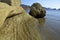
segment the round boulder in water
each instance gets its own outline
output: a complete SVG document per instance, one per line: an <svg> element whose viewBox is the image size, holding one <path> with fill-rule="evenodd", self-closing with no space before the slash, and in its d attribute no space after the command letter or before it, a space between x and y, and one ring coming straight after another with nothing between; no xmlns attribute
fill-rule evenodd
<svg viewBox="0 0 60 40"><path fill-rule="evenodd" d="M30 6L30 10L29 14L34 17L37 18L44 18L42 17L46 16L46 12L44 8L38 3L33 3L31 7Z"/></svg>

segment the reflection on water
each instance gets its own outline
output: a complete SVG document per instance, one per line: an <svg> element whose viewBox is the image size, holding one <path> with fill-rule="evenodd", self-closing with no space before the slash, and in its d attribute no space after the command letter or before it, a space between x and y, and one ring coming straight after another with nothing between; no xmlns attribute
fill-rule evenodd
<svg viewBox="0 0 60 40"><path fill-rule="evenodd" d="M45 18L39 18L38 20L41 26L41 27L38 28L42 30L40 31L42 35L42 39L45 40L46 40L45 28Z"/></svg>
<svg viewBox="0 0 60 40"><path fill-rule="evenodd" d="M44 25L45 21L45 18L39 18L38 20L41 25Z"/></svg>
<svg viewBox="0 0 60 40"><path fill-rule="evenodd" d="M43 23L44 27L42 25L43 28L41 29L45 29L43 31L45 32L46 40L60 40L60 10L46 10L47 13L45 14L47 14L45 18L45 22L44 25Z"/></svg>
<svg viewBox="0 0 60 40"><path fill-rule="evenodd" d="M41 26L42 27L38 27L42 30L41 31L43 39L44 40L60 40L60 10L46 10L47 13L46 14L45 18L39 18L38 20ZM26 10L26 12L29 12L31 10Z"/></svg>

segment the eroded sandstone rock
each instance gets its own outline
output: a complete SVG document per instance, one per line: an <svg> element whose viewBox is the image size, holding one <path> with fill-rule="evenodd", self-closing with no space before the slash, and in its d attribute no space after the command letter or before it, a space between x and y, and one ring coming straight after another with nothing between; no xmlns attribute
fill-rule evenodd
<svg viewBox="0 0 60 40"><path fill-rule="evenodd" d="M10 5L11 5L11 0L0 0L0 2L6 3Z"/></svg>
<svg viewBox="0 0 60 40"><path fill-rule="evenodd" d="M0 40L42 40L41 37L41 35L39 31L38 30L39 25L40 26L37 20L29 15L25 13L21 13L23 14L16 15L12 17L6 19L6 20L0 30L1 30L0 33Z"/></svg>
<svg viewBox="0 0 60 40"><path fill-rule="evenodd" d="M0 1L0 28L1 26L4 22L7 16L9 15L10 11L14 10L12 9L11 8L8 4L2 3Z"/></svg>
<svg viewBox="0 0 60 40"><path fill-rule="evenodd" d="M0 0L0 2L6 3L13 6L20 6L21 2L21 0Z"/></svg>
<svg viewBox="0 0 60 40"><path fill-rule="evenodd" d="M0 2L0 26L1 26L7 17L17 14L22 13L23 9L22 7L14 6L9 6L8 4Z"/></svg>
<svg viewBox="0 0 60 40"><path fill-rule="evenodd" d="M2 5L0 5L1 6L0 15L1 18L0 19L1 20L0 25L0 40L42 40L41 37L41 35L38 29L39 25L40 26L38 21L36 21L38 20L34 18L25 12L25 10L20 6L21 7L17 6L12 5L14 6L9 6L8 4L4 3L5 6L2 7ZM0 2L0 4L1 4L1 3ZM18 5L18 4L17 3L17 5ZM2 10L2 8L3 8L3 9Z"/></svg>

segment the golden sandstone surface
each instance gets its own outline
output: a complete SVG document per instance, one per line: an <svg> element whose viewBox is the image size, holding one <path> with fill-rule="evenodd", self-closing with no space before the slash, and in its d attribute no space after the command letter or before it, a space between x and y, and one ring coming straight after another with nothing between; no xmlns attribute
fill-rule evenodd
<svg viewBox="0 0 60 40"><path fill-rule="evenodd" d="M11 6L6 3L2 2L0 2L0 40L42 40L41 35L41 34L38 29L39 25L40 27L38 20L34 18L25 12L25 10L20 6L19 5L20 2L18 2L22 0L10 0L11 2ZM0 0L0 1L1 1L2 0ZM4 1L5 0L3 0L3 1ZM8 1L9 0L7 0L7 1Z"/></svg>

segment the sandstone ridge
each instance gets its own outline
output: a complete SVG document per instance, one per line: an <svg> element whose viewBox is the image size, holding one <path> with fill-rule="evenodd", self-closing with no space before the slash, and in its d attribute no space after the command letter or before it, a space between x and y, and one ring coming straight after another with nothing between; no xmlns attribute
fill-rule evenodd
<svg viewBox="0 0 60 40"><path fill-rule="evenodd" d="M3 0L2 3L0 0L0 5L1 3L0 8L0 40L42 40L41 37L41 35L38 29L39 25L40 27L38 20L34 18L25 12L25 10L20 6L18 5L20 4L19 0L10 0L11 1L11 5L7 4L7 2ZM6 0L8 1L10 1L8 0ZM20 0L20 1L21 1L22 0Z"/></svg>

